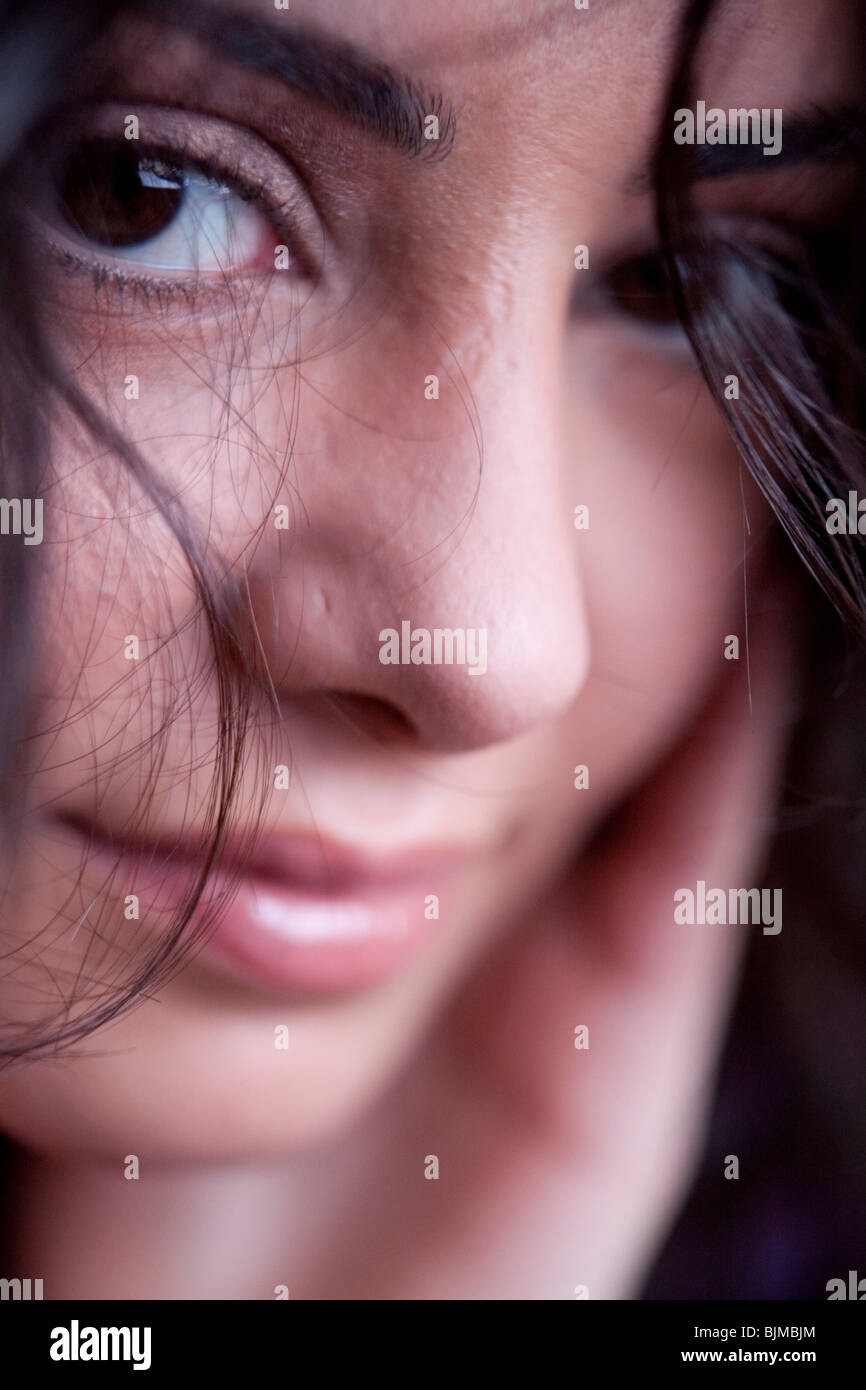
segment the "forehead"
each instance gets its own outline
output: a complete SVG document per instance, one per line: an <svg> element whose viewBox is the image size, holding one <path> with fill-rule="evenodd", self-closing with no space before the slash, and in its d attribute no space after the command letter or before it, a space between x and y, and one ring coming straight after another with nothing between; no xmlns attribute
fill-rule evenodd
<svg viewBox="0 0 866 1390"><path fill-rule="evenodd" d="M567 39L570 33L598 26L608 13L629 4L631 0L594 0L594 11L576 11L572 0L433 0L331 0L291 0L291 16L296 23L323 26L332 34L359 44L372 44L380 54L391 61L427 47L438 54L456 57L459 48L470 55L516 44L526 46L538 40L560 37ZM261 0L239 0L238 7L250 13L261 13ZM656 9L674 9L682 0L657 0Z"/></svg>
<svg viewBox="0 0 866 1390"><path fill-rule="evenodd" d="M499 80L507 80L516 100L532 87L543 93L570 79L586 84L568 103L568 114L598 98L604 85L634 84L633 97L647 84L654 89L663 83L687 0L589 0L589 10L575 10L574 0L289 0L289 9L277 9L271 0L217 0L222 6L255 19L320 32L407 72L453 88L456 97L474 94ZM859 0L716 0L701 57L706 80L729 82L742 90L730 94L745 100L749 87L767 103L796 100L796 83L806 81L811 101L848 80L853 87L859 80L859 68L853 43Z"/></svg>

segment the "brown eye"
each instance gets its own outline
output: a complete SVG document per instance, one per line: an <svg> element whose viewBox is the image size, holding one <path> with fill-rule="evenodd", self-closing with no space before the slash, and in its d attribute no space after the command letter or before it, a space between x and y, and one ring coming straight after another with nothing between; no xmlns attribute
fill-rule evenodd
<svg viewBox="0 0 866 1390"><path fill-rule="evenodd" d="M670 281L661 255L649 253L622 262L605 275L605 297L621 313L655 326L679 326L680 319Z"/></svg>
<svg viewBox="0 0 866 1390"><path fill-rule="evenodd" d="M150 241L166 230L176 218L184 200L186 183L184 174L163 161L142 156L138 151L121 144L104 142L87 142L79 147L62 168L59 181L59 212L65 224L79 236L90 242L106 247L127 247Z"/></svg>
<svg viewBox="0 0 866 1390"><path fill-rule="evenodd" d="M274 268L275 249L282 240L251 200L228 185L217 171L212 175L191 162L178 163L123 141L102 139L82 142L55 170L52 218L55 227L115 268L118 261L195 276L216 271L223 275Z"/></svg>

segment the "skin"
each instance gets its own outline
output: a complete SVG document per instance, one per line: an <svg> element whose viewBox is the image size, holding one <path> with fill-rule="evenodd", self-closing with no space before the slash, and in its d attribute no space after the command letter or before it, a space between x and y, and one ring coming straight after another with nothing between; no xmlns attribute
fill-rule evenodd
<svg viewBox="0 0 866 1390"><path fill-rule="evenodd" d="M572 261L580 242L600 269L654 243L652 197L623 191L649 157L679 5L640 6L639 42L628 2L578 14L546 3L412 6L393 0L296 4L285 23L307 19L447 93L458 109L459 139L446 159L411 161L301 96L279 94L286 144L314 185L327 231L309 204L297 212L322 260L319 282L262 275L191 301L101 291L51 260L44 302L57 345L77 379L179 492L186 516L239 582L274 691L257 695L236 824L247 826L266 795L265 824L388 849L456 842L468 853L456 883L442 885L442 931L385 984L334 999L287 999L234 981L197 956L152 998L64 1058L10 1070L0 1082L0 1126L20 1148L11 1264L44 1276L47 1297L270 1298L278 1284L300 1298L558 1298L632 1296L683 1196L694 1159L748 927L686 928L673 924L673 890L697 882L752 886L772 818L792 701L789 595L773 574L767 509L739 469L723 422L681 338L599 306ZM59 986L124 969L149 943L141 923L123 922L124 884L107 885L57 819L70 814L151 836L204 829L218 703L193 590L173 538L126 473L59 414L55 472L47 490L46 583L35 768L15 899L2 924L21 965L0 987L5 1014L38 1023ZM711 101L781 106L845 89L844 34L791 1L763 7L742 49L743 7L728 5L705 71ZM276 89L180 42L171 68L138 28L119 38L117 113L218 89L218 128L199 123L196 140L233 142L302 198L279 159L231 123L276 104ZM378 631L410 615L415 626L486 626L490 657L483 679L448 666L383 667ZM769 171L756 188L706 194L707 209L745 219L791 200L792 183ZM141 136L188 133L197 118L147 114ZM149 658L131 669L122 652L125 634L140 633ZM749 664L745 663L744 506L748 517ZM270 768L292 759L290 792L271 794ZM604 816L628 808L603 846L590 840ZM276 500L293 513L288 537L268 524ZM274 1051L274 1023L290 1026L291 1053ZM741 635L741 661L724 660L726 635ZM574 790L574 764L590 766L590 790ZM121 1180L128 1154L141 1160L139 1183ZM126 403L120 384L138 373L141 398ZM427 1154L440 1157L440 1182L424 1180ZM575 505L589 506L590 530L574 530ZM440 400L424 400L428 374L440 375ZM579 1023L590 1027L588 1052L572 1045ZM160 761L147 742L163 723Z"/></svg>

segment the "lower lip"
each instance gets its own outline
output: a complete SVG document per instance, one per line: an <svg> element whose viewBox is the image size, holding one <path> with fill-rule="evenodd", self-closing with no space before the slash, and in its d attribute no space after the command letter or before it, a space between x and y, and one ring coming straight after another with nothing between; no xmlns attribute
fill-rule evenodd
<svg viewBox="0 0 866 1390"><path fill-rule="evenodd" d="M331 895L293 890L281 884L244 879L201 952L202 957L254 984L285 991L319 993L352 991L386 980L407 965L439 927L439 921L425 918L425 884Z"/></svg>
<svg viewBox="0 0 866 1390"><path fill-rule="evenodd" d="M236 877L214 870L194 910L187 932L216 913L216 925L209 928L193 955L225 975L263 989L285 993L325 994L355 991L382 982L401 971L440 933L439 904L452 895L458 855L425 856L424 873L414 871L392 879L360 880L350 888L329 889L327 884L312 889L285 879L270 879L243 872ZM166 929L197 886L201 870L194 864L178 864L144 852L108 847L88 837L88 864L139 896L141 923L147 925L149 911ZM437 894L436 917L428 917L430 896Z"/></svg>

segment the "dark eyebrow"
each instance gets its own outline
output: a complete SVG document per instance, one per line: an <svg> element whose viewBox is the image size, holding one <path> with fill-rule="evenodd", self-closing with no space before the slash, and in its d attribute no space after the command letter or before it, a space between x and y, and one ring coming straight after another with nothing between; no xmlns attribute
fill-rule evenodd
<svg viewBox="0 0 866 1390"><path fill-rule="evenodd" d="M831 108L815 107L807 112L786 118L783 111L781 150L775 155L765 156L762 144L685 145L676 147L675 160L681 164L685 178L692 182L758 172L767 174L782 168L790 168L810 162L837 161L866 153L866 109L842 104ZM643 174L634 181L633 192L646 192L652 183L652 176Z"/></svg>
<svg viewBox="0 0 866 1390"><path fill-rule="evenodd" d="M243 15L221 6L166 0L157 0L149 6L168 21L196 35L246 68L283 81L304 93L324 100L343 116L410 156L446 157L453 145L456 133L456 112L441 94L428 91L407 76L370 57L355 46L316 31ZM427 139L424 132L426 117L437 116L439 123L439 139Z"/></svg>

